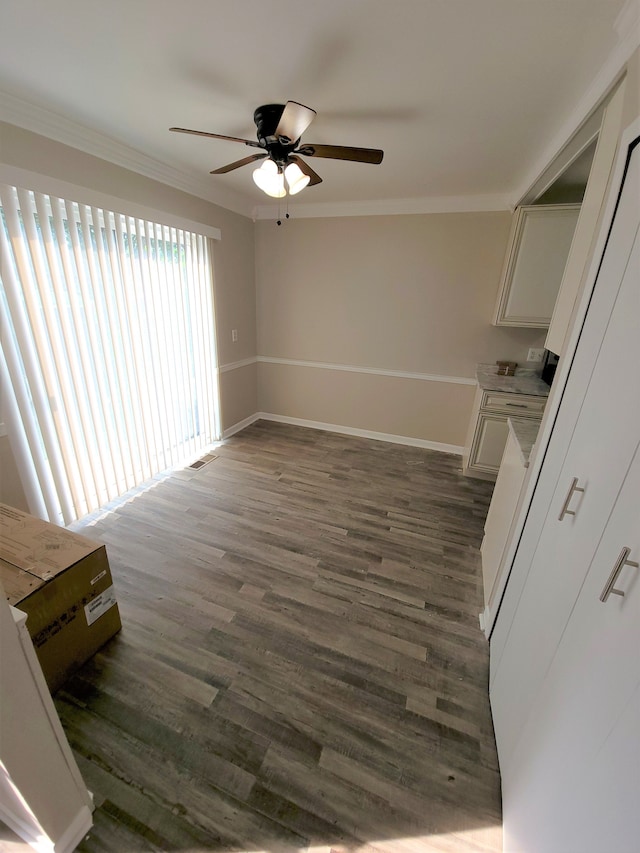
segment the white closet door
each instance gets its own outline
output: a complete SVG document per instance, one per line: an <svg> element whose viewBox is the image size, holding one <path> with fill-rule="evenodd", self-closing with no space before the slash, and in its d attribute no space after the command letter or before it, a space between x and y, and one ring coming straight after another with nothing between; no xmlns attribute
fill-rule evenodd
<svg viewBox="0 0 640 853"><path fill-rule="evenodd" d="M637 444L640 419L640 394L636 369L640 362L640 290L637 283L640 258L638 231L640 220L640 157L637 149L632 157L595 289L613 289L617 296L549 509L519 601L513 609L502 655L490 691L501 770L509 775L514 753L578 595L586 573L620 489ZM558 520L575 477L580 491L573 490L563 520ZM580 360L580 343L575 360Z"/></svg>
<svg viewBox="0 0 640 853"><path fill-rule="evenodd" d="M640 811L635 803L628 808L640 789L640 764L629 760L632 755L637 759L640 748L640 716L632 728L626 723L640 683L640 569L631 563L640 563L640 453L638 449L628 473L543 686L534 703L508 773L504 776L505 850L534 850L538 853L630 853L637 850L640 828ZM606 601L601 600L616 567L620 569L612 588L624 594L610 593ZM620 744L620 733L625 732L626 744Z"/></svg>

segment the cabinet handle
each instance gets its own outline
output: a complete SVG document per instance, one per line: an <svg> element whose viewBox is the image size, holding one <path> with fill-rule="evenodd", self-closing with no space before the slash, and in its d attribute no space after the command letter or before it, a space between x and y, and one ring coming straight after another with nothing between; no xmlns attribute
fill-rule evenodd
<svg viewBox="0 0 640 853"><path fill-rule="evenodd" d="M626 565L638 568L640 567L639 563L628 559L628 557L631 552L629 548L623 547L607 581L603 589L599 599L602 603L606 602L610 594L620 595L624 597L625 593L621 590L615 589L614 585L622 568Z"/></svg>
<svg viewBox="0 0 640 853"><path fill-rule="evenodd" d="M562 506L562 508L558 517L558 521L562 521L566 515L575 515L575 511L569 509L568 506L573 496L574 492L584 492L583 488L578 487L578 477L573 477L569 490Z"/></svg>
<svg viewBox="0 0 640 853"><path fill-rule="evenodd" d="M517 404L508 402L504 404L508 407L527 408L528 408L527 404Z"/></svg>

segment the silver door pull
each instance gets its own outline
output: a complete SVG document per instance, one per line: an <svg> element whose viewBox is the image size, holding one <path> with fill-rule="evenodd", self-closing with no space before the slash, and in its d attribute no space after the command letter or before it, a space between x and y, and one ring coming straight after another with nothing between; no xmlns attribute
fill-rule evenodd
<svg viewBox="0 0 640 853"><path fill-rule="evenodd" d="M584 492L584 488L578 487L578 477L573 477L569 490L562 506L562 508L558 517L558 521L562 521L566 515L575 515L575 511L568 509L569 505L573 496L574 492Z"/></svg>
<svg viewBox="0 0 640 853"><path fill-rule="evenodd" d="M611 594L622 596L626 595L623 590L614 589L614 585L624 565L639 568L639 563L628 559L631 550L627 547L623 547L607 581L603 589L599 600L604 603L608 598Z"/></svg>

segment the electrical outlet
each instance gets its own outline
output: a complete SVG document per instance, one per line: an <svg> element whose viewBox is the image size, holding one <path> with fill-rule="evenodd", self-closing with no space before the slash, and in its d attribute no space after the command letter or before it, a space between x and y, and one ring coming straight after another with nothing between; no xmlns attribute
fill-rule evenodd
<svg viewBox="0 0 640 853"><path fill-rule="evenodd" d="M543 361L544 349L540 348L529 348L528 353L527 362L535 362L539 363Z"/></svg>
<svg viewBox="0 0 640 853"><path fill-rule="evenodd" d="M234 329L231 334L232 336L232 342L234 342L234 343L238 341L238 330Z"/></svg>

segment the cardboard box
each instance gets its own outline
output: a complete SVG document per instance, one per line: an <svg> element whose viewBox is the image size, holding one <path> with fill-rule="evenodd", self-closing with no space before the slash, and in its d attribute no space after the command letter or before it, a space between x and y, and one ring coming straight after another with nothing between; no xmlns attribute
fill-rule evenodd
<svg viewBox="0 0 640 853"><path fill-rule="evenodd" d="M53 694L75 670L86 661L122 627L105 547L73 532L33 517L0 503L0 577L9 603L27 614L27 626L49 688Z"/></svg>

